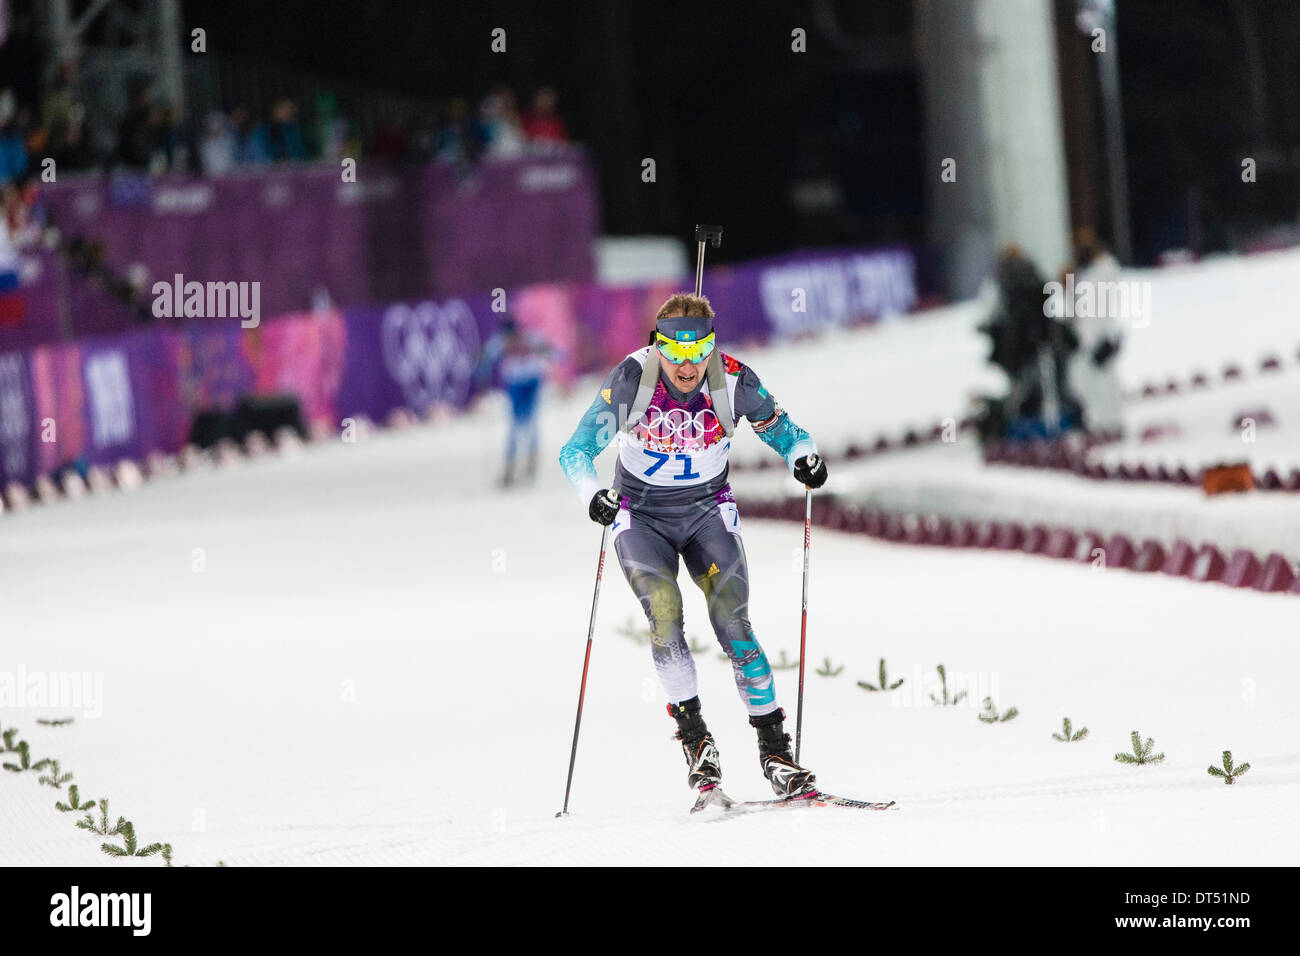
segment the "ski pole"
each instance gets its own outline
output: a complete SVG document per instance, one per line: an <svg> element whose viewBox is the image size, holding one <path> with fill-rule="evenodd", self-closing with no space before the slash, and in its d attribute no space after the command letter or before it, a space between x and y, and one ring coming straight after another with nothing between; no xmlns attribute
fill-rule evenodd
<svg viewBox="0 0 1300 956"><path fill-rule="evenodd" d="M722 225L706 225L696 224L695 229L695 239L698 245L695 290L695 295L699 296L702 292L702 279L706 242L710 242L715 249L720 247L723 230Z"/></svg>
<svg viewBox="0 0 1300 956"><path fill-rule="evenodd" d="M805 486L806 493L803 561L802 608L798 695L795 742L795 764L799 763L801 743L802 718L804 695L804 676L805 672L809 566L812 488ZM810 467L816 468L816 456L809 456Z"/></svg>
<svg viewBox="0 0 1300 956"><path fill-rule="evenodd" d="M602 532L601 546L595 582L578 703L563 809L554 816L558 817L567 816L584 702L598 600L609 537L609 526L605 525Z"/></svg>

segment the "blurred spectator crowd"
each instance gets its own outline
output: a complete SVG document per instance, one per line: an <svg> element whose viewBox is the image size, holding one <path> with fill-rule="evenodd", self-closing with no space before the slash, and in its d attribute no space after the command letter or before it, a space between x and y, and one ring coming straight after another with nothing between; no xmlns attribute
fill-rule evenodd
<svg viewBox="0 0 1300 956"><path fill-rule="evenodd" d="M39 173L43 160L54 159L58 172L110 169L221 175L239 167L302 161L338 161L341 157L376 158L392 161L440 161L469 166L483 159L512 158L553 150L569 142L568 130L558 111L558 95L553 87L541 87L532 94L527 110L521 111L513 89L495 86L474 105L466 95L451 96L441 106L417 110L387 109L368 132L340 111L331 92L317 93L311 100L308 120L301 119L299 105L292 96L279 96L262 115L244 103L200 116L187 116L157 95L151 85L136 85L117 124L111 148L96 148L75 62L61 64L50 83L34 90L0 86L0 184L20 184Z"/></svg>
<svg viewBox="0 0 1300 956"><path fill-rule="evenodd" d="M358 115L349 115L333 92L321 88L305 94L305 104L290 95L258 96L268 107L259 109L231 98L227 109L209 111L192 105L184 112L162 95L157 84L141 81L128 84L119 115L106 115L104 90L83 75L76 56L55 64L29 28L6 31L0 16L0 326L17 320L3 309L5 296L20 285L21 255L42 243L59 251L78 273L89 276L146 317L133 282L107 268L101 245L81 236L62 235L33 214L38 188L52 159L56 175L96 170L219 176L239 169L298 162L336 162L348 158L453 164L461 176L481 162L563 150L570 141L555 89L546 85L531 92L527 109L521 110L514 89L498 84L477 100L462 94L424 105L399 105L379 94L352 97Z"/></svg>

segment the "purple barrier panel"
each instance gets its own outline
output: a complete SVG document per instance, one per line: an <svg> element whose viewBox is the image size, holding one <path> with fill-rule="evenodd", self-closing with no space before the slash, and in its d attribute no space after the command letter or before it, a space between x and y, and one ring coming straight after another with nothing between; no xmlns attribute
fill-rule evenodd
<svg viewBox="0 0 1300 956"><path fill-rule="evenodd" d="M364 413L376 421L382 421L393 408L406 407L422 413L436 403L462 408L473 395L473 375L482 345L500 323L501 315L492 311L490 295L474 295L442 301L403 302L385 306L360 306L344 310L347 343L336 407L342 416Z"/></svg>
<svg viewBox="0 0 1300 956"><path fill-rule="evenodd" d="M43 341L55 340L59 337L57 288L53 271L55 257L48 252L24 252L17 255L17 286L0 293L0 351L15 351Z"/></svg>
<svg viewBox="0 0 1300 956"><path fill-rule="evenodd" d="M880 250L835 250L824 252L799 252L737 266L721 266L706 270L704 288L717 316L715 324L723 351L749 343L804 335L908 311L916 305L913 253L899 247ZM576 357L579 370L588 371L611 367L627 353L644 346L657 309L671 293L692 289L692 277L686 276L675 282L603 288L593 283L580 285L574 294L580 349Z"/></svg>
<svg viewBox="0 0 1300 956"><path fill-rule="evenodd" d="M314 301L320 288L327 289L333 301L342 304L386 302L430 296L437 291L430 269L435 224L424 203L429 191L426 168L365 163L360 167L356 183L339 183L338 170L327 167L321 187L326 195L314 203L325 245L317 264L303 263L305 274L314 277L306 289L307 295L289 307L300 308Z"/></svg>
<svg viewBox="0 0 1300 956"><path fill-rule="evenodd" d="M147 390L155 414L150 429L151 438L149 450L173 453L181 449L187 440L195 407L190 403L193 392L184 388L180 362L191 355L190 340L198 334L196 330L173 329L140 334L138 347L144 358L144 367L133 366L133 377L137 388Z"/></svg>
<svg viewBox="0 0 1300 956"><path fill-rule="evenodd" d="M40 346L26 353L31 377L33 402L30 413L39 438L35 446L33 474L47 474L54 471L61 465L76 460L86 449L85 404L81 365L81 347L78 342L67 345Z"/></svg>
<svg viewBox="0 0 1300 956"><path fill-rule="evenodd" d="M46 345L0 356L0 479L27 482L71 464L111 465L123 458L143 459L151 450L178 451L187 439L193 415L200 410L233 408L241 395L253 391L292 392L300 398L308 415L332 414L331 403L341 381L344 328L340 312L267 322L258 337L232 320L225 325L207 324L172 330L148 330L91 337L69 344Z"/></svg>
<svg viewBox="0 0 1300 956"><path fill-rule="evenodd" d="M6 442L5 480L28 481L73 463L110 465L125 457L141 459L154 448L173 451L180 446L189 427L190 410L177 386L173 363L180 351L168 348L162 332L145 331L89 338L69 345L46 345L0 358L0 368L7 373L0 387L5 432L17 438L25 431L29 453L25 462L15 461L17 441ZM14 389L12 370L26 363L30 385L25 397ZM179 340L179 333L167 333Z"/></svg>
<svg viewBox="0 0 1300 956"><path fill-rule="evenodd" d="M619 363L627 354L646 345L655 314L666 299L683 288L683 282L667 282L609 287L593 283L580 283L574 291L576 348L575 363L580 371L607 371Z"/></svg>
<svg viewBox="0 0 1300 956"><path fill-rule="evenodd" d="M81 414L84 421L84 440L79 458L87 464L112 465L122 458L143 459L156 445L158 406L172 400L171 396L157 394L151 386L150 373L157 335L152 333L127 333L116 336L98 337L84 341L81 350L81 371L83 390Z"/></svg>
<svg viewBox="0 0 1300 956"><path fill-rule="evenodd" d="M78 180L44 189L41 198L64 233L101 243L106 262L118 272L143 269L149 288L156 281L171 282L177 273L196 281L260 281L262 314L286 313L311 303L323 289L337 301L382 300L420 293L427 285L422 232L415 195L418 186L413 169L375 167L355 183L343 183L333 166L294 166L243 172L204 181L178 177L116 176Z"/></svg>
<svg viewBox="0 0 1300 956"><path fill-rule="evenodd" d="M251 389L253 376L246 333L237 321L229 321L223 324L213 323L191 326L166 334L165 339L170 353L168 360L175 371L176 405L186 419L197 410L233 410L240 396Z"/></svg>
<svg viewBox="0 0 1300 956"><path fill-rule="evenodd" d="M0 484L16 481L27 483L35 476L37 445L39 439L39 420L34 414L35 402L28 354L23 351L0 355Z"/></svg>
<svg viewBox="0 0 1300 956"><path fill-rule="evenodd" d="M200 410L231 409L245 392L290 392L299 397L307 420L336 423L347 415L365 414L381 422L393 408L408 407L422 413L436 403L462 408L474 394L473 373L482 345L501 323L489 293L435 301L427 300L285 315L246 331L235 318L86 338L69 344L45 345L0 357L0 476L22 482L75 461L109 465L123 457L143 457L151 450L176 451L185 443L193 415ZM508 300L520 323L541 333L556 349L555 379L566 385L575 370L606 369L643 344L655 310L683 284L667 282L607 289L590 284L534 284L512 290ZM853 252L812 257L802 254L770 262L718 270L714 300L724 347L788 332L790 321L771 312L794 278L813 276L818 284L806 300L822 325L870 316L860 310L881 298L844 290L892 267L909 276L893 249L882 254ZM182 212L205 208L210 193L198 189L174 193L164 206ZM114 198L130 217L143 208L131 182L110 181L102 188L125 193ZM878 254L895 265L871 265ZM54 441L40 438L52 425Z"/></svg>
<svg viewBox="0 0 1300 956"><path fill-rule="evenodd" d="M278 317L244 333L244 349L252 371L252 391L261 394L293 394L298 398L306 423L323 421L336 428L341 418L336 404L344 375L347 333L342 311L332 309Z"/></svg>
<svg viewBox="0 0 1300 956"><path fill-rule="evenodd" d="M746 323L765 323L767 336L789 338L911 311L917 303L915 254L902 246L876 249L852 249L801 251L749 263L734 271L748 274L728 294L738 294L737 301L725 300L726 307L738 315L740 309L746 310ZM712 276L706 276L705 289L711 291Z"/></svg>
<svg viewBox="0 0 1300 956"><path fill-rule="evenodd" d="M76 272L55 253L45 250L22 253L21 286L11 294L18 305L17 313L0 324L0 352L13 351L62 340L61 316L65 316L74 336L132 329L136 324L136 315L129 306L113 296L98 282Z"/></svg>
<svg viewBox="0 0 1300 956"><path fill-rule="evenodd" d="M67 237L82 237L102 246L104 261L117 273L144 280L146 290L181 273L187 281L260 281L262 315L289 313L327 299L340 303L383 302L511 287L544 281L583 281L594 276L593 242L598 226L596 185L585 153L576 149L555 156L483 163L463 178L447 165L403 166L363 162L355 182L341 182L338 168L330 164L265 167L209 179L131 175L75 177L41 187L39 206ZM129 318L76 311L75 333L129 329Z"/></svg>
<svg viewBox="0 0 1300 956"><path fill-rule="evenodd" d="M582 150L575 149L552 155L507 161L484 160L467 173L453 165L439 164L424 168L428 221L432 223L433 249L429 262L435 295L446 296L545 281L579 281L593 278L595 271L592 243L599 230L598 197L590 164Z"/></svg>
<svg viewBox="0 0 1300 956"><path fill-rule="evenodd" d="M180 332L147 330L130 334L127 347L133 394L136 402L136 424L139 443L139 455L142 460L151 451L178 451L188 434L192 411L183 403L171 343L180 336Z"/></svg>
<svg viewBox="0 0 1300 956"><path fill-rule="evenodd" d="M578 350L580 337L577 324L574 297L576 285L548 283L526 286L509 294L510 311L517 319L522 327L540 334L553 349L549 366L549 378L566 389L573 385L576 372L575 356Z"/></svg>
<svg viewBox="0 0 1300 956"><path fill-rule="evenodd" d="M771 324L762 308L760 288L763 276L758 267L752 263L739 266L720 266L707 269L703 284L704 294L708 297L716 315L715 326L719 336L720 346L725 352L728 347L736 348L745 343L764 341L772 335ZM684 277L682 288L671 291L693 291L693 277ZM651 324L654 314L653 310L647 318L647 327Z"/></svg>
<svg viewBox="0 0 1300 956"><path fill-rule="evenodd" d="M68 311L68 323L75 337L79 339L89 336L110 334L141 329L143 321L150 321L146 312L143 316L128 304L110 293L99 280L77 274L69 267L64 264L66 296L65 300Z"/></svg>

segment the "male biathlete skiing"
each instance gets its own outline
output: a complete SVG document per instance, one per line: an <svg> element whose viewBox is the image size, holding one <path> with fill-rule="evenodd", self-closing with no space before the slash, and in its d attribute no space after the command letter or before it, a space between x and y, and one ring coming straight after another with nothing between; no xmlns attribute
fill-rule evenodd
<svg viewBox="0 0 1300 956"><path fill-rule="evenodd" d="M735 425L744 416L762 441L784 457L795 478L810 488L822 487L828 474L811 437L791 420L749 367L716 349L712 307L704 296L683 293L671 296L658 311L653 344L629 354L610 374L560 454L559 462L596 523L611 526L615 550L627 580L643 606L651 630L653 659L688 763L688 785L703 792L718 786L721 776L718 748L701 715L695 665L683 631L682 597L677 582L679 556L705 596L716 638L731 661L739 693L757 733L761 768L779 798L816 794L814 773L795 764L768 662L748 619L749 581L736 504L728 480L728 454ZM593 461L617 434L619 450L613 488L601 488Z"/></svg>

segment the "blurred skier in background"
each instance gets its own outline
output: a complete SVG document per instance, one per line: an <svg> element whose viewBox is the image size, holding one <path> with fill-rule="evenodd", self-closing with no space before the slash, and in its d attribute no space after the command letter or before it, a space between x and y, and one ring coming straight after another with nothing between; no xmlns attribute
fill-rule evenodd
<svg viewBox="0 0 1300 956"><path fill-rule="evenodd" d="M496 333L485 343L474 377L476 386L483 389L495 376L509 401L510 417L507 435L504 467L500 482L501 488L511 487L517 481L516 466L521 449L526 456L523 477L530 483L535 479L539 438L537 415L540 391L546 375L552 348L544 338L534 331L521 328L514 316L506 315Z"/></svg>
<svg viewBox="0 0 1300 956"><path fill-rule="evenodd" d="M652 655L688 765L688 783L704 800L721 780L718 748L701 715L695 665L683 631L682 596L677 583L679 558L704 594L717 640L731 661L737 688L757 734L760 764L776 795L784 798L816 795L814 773L794 763L770 666L748 620L749 580L736 503L728 481L728 459L734 427L744 416L758 437L784 458L794 477L809 488L821 487L828 474L811 437L791 420L749 367L716 349L713 310L706 297L682 293L669 297L658 312L652 344L629 354L609 375L559 456L560 464L595 522L611 526L615 551L628 582L642 604L652 635ZM601 488L593 461L617 434L619 454L612 487Z"/></svg>
<svg viewBox="0 0 1300 956"><path fill-rule="evenodd" d="M1079 341L1078 351L1071 357L1068 370L1071 387L1082 403L1084 422L1090 438L1102 440L1118 439L1123 433L1122 389L1119 379L1116 360L1122 344L1122 337L1117 319L1105 308L1094 308L1091 315L1075 315L1074 329ZM1075 262L1076 284L1090 283L1098 290L1104 290L1108 284L1119 280L1119 263L1098 240L1093 230L1084 226L1076 234ZM1095 292L1092 300L1098 304L1106 300L1103 293Z"/></svg>

